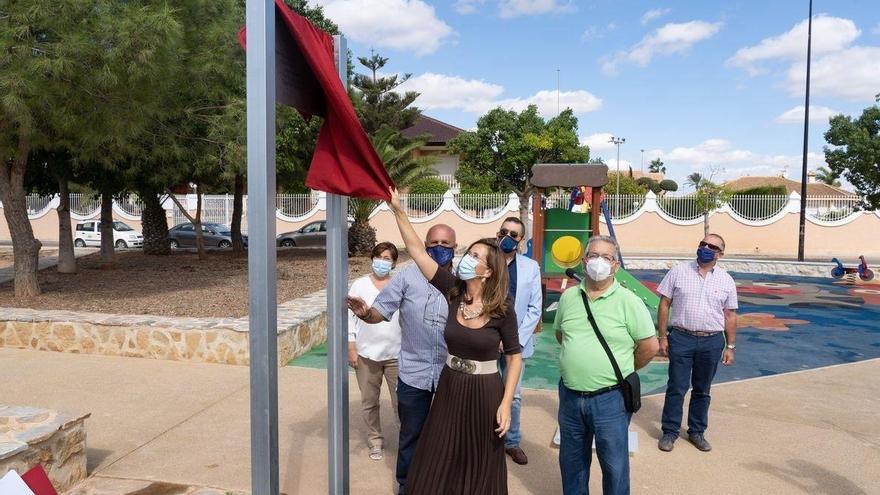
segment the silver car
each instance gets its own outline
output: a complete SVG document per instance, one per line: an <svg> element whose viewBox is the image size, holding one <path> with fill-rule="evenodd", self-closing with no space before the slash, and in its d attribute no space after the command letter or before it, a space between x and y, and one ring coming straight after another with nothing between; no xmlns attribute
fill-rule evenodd
<svg viewBox="0 0 880 495"><path fill-rule="evenodd" d="M203 223L202 227L204 243L206 247L230 248L232 245L232 235L231 228L223 224L211 223ZM193 223L185 222L175 226L168 231L168 235L169 243L172 248L191 247L196 247L196 233ZM242 235L242 240L245 247L248 245L248 239L246 235Z"/></svg>

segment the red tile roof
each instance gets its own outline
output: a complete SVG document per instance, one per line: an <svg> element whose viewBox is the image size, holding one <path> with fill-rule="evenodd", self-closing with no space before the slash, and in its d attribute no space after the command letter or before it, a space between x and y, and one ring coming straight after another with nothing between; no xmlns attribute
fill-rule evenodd
<svg viewBox="0 0 880 495"><path fill-rule="evenodd" d="M760 187L785 187L787 194L794 192L801 193L801 182L778 176L773 177L745 176L724 183L724 186L733 191L738 191ZM858 196L856 194L821 182L807 183L807 196L829 196L852 197Z"/></svg>
<svg viewBox="0 0 880 495"><path fill-rule="evenodd" d="M466 131L452 125L424 115L421 115L412 127L403 130L401 134L406 137L413 138L424 135L430 135L428 145L439 146L444 146L455 137Z"/></svg>

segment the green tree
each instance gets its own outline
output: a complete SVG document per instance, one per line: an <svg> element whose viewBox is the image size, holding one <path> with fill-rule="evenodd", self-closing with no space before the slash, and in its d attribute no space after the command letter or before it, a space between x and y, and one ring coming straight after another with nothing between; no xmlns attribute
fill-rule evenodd
<svg viewBox="0 0 880 495"><path fill-rule="evenodd" d="M28 159L32 150L65 147L84 162L111 166L152 120L160 109L153 104L154 94L162 89L166 68L176 52L179 26L165 2L115 2L110 0L45 2L38 0L21 0L13 3L5 2L0 20L0 157L0 197L13 242L15 281L15 294L23 298L40 293L36 272L40 243L34 238L26 210L24 183Z"/></svg>
<svg viewBox="0 0 880 495"><path fill-rule="evenodd" d="M686 184L694 187L695 191L692 196L696 209L702 213L704 228L704 236L709 234L709 216L711 212L719 208L731 198L731 192L722 185L717 184L710 179L697 172L695 172L687 176Z"/></svg>
<svg viewBox="0 0 880 495"><path fill-rule="evenodd" d="M656 158L649 163L649 172L654 173L661 173L666 174L666 168L663 161L660 158Z"/></svg>
<svg viewBox="0 0 880 495"><path fill-rule="evenodd" d="M406 189L424 179L437 176L433 166L436 160L432 157L415 157L414 151L423 145L425 141L415 140L401 146L397 144L400 140L399 132L385 126L372 139L372 143L395 185L401 189ZM379 205L377 201L358 198L350 198L350 211L355 223L349 228L348 235L349 253L356 255L368 254L376 242L375 229L369 225L369 214Z"/></svg>
<svg viewBox="0 0 880 495"><path fill-rule="evenodd" d="M372 52L370 57L358 57L359 63L368 70L369 74L355 74L351 82L355 90L351 92L354 104L363 128L371 136L375 136L380 129L386 126L394 130L400 131L412 126L421 114L420 110L412 105L420 94L411 90L402 94L396 91L398 87L410 78L412 74L379 76L379 72L384 68L389 59ZM402 136L398 135L397 140L406 140Z"/></svg>
<svg viewBox="0 0 880 495"><path fill-rule="evenodd" d="M816 169L815 173L815 177L817 181L836 187L840 187L841 183L838 179L839 176L830 171L828 168L823 166Z"/></svg>
<svg viewBox="0 0 880 495"><path fill-rule="evenodd" d="M462 133L449 143L450 150L461 157L460 168L471 169L456 176L460 179L480 174L487 177L491 184L513 192L518 196L520 203L520 217L525 223L528 213L528 201L532 191L530 180L533 165L540 163L583 163L589 161L589 148L580 145L577 133L578 123L571 109L567 109L548 121L540 116L534 104L519 113L499 107L490 111L478 120L477 130Z"/></svg>
<svg viewBox="0 0 880 495"><path fill-rule="evenodd" d="M825 147L825 159L834 175L843 177L856 188L857 192L863 197L864 206L874 209L880 206L880 106L875 105L865 109L856 120L848 116L840 115L831 118L829 130L825 134L825 138L831 147Z"/></svg>

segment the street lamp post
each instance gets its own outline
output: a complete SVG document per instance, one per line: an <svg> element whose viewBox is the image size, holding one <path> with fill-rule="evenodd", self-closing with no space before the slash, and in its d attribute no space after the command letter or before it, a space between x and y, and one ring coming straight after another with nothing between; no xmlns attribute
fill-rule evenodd
<svg viewBox="0 0 880 495"><path fill-rule="evenodd" d="M641 149L641 171L643 175L644 173L644 149Z"/></svg>
<svg viewBox="0 0 880 495"><path fill-rule="evenodd" d="M619 210L618 204L620 203L620 145L625 142L625 138L612 136L611 140L609 142L617 146L617 168L616 183L615 204L614 208L615 212L615 217L618 216Z"/></svg>
<svg viewBox="0 0 880 495"><path fill-rule="evenodd" d="M805 241L805 223L807 200L808 147L810 95L811 44L813 1L809 0L809 6L806 71L805 106L802 167L801 197L799 219L798 261L804 261Z"/></svg>

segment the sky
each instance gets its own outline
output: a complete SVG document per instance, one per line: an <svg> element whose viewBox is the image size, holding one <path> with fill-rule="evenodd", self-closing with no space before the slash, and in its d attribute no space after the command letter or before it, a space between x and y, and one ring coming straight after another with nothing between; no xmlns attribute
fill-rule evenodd
<svg viewBox="0 0 880 495"><path fill-rule="evenodd" d="M324 7L326 15L340 26L355 56L368 56L371 49L390 59L384 71L413 75L402 87L422 93L415 103L425 114L465 129L474 129L480 116L496 106L520 110L533 102L547 118L557 115L557 88L561 108L572 107L579 120L579 136L591 149L591 156L604 158L613 170L617 165L615 146L608 142L612 136L626 138L620 149L620 167L639 170L656 157L664 161L669 177L679 181L694 171L721 181L741 176L784 175L799 180L801 175L808 6L808 0L690 0L664 1L607 0L309 0ZM822 166L828 117L839 113L858 116L880 90L880 0L814 0L809 150L810 169Z"/></svg>

